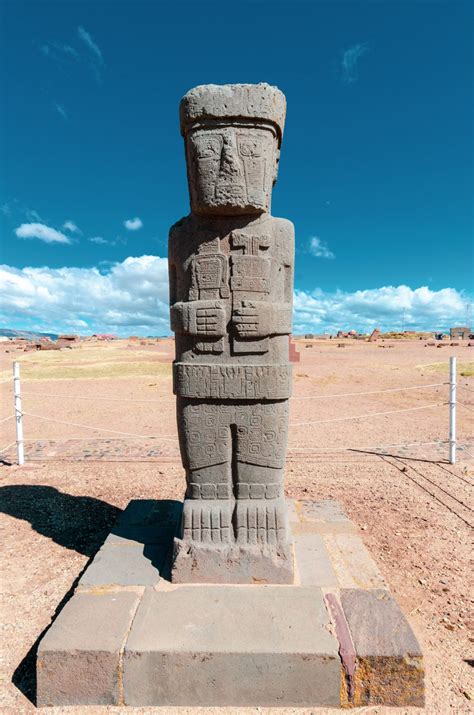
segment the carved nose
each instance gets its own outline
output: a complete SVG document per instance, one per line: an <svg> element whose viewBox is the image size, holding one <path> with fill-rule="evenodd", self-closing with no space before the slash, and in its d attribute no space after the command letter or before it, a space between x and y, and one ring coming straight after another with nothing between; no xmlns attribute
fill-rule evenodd
<svg viewBox="0 0 474 715"><path fill-rule="evenodd" d="M224 143L223 148L222 146L221 162L231 169L238 170L239 166L238 158L236 149L230 144Z"/></svg>
<svg viewBox="0 0 474 715"><path fill-rule="evenodd" d="M216 187L216 198L226 201L239 202L244 200L245 189L244 186L244 178L236 149L231 142L225 141L222 147L220 166Z"/></svg>

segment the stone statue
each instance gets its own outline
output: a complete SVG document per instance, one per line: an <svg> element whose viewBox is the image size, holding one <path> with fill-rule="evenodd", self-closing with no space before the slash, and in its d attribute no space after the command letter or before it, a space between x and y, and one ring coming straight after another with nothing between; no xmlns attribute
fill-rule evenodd
<svg viewBox="0 0 474 715"><path fill-rule="evenodd" d="M176 357L173 368L180 448L187 481L180 538L175 539L172 579L177 582L292 583L293 561L283 483L288 427L288 401L291 389L291 370L288 357L288 336L291 332L294 252L294 229L291 221L270 216L271 191L276 180L286 109L285 97L278 88L263 84L202 85L187 92L180 104L181 130L185 143L191 213L170 228L169 263L171 325L176 337Z"/></svg>

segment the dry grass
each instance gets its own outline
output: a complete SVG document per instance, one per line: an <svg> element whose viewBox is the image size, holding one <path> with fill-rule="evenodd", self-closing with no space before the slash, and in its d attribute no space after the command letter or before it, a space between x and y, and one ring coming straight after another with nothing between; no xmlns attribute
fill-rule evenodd
<svg viewBox="0 0 474 715"><path fill-rule="evenodd" d="M440 362L418 365L416 367L424 372L449 373L449 361ZM474 362L457 362L457 373L462 377L470 377L474 376Z"/></svg>
<svg viewBox="0 0 474 715"><path fill-rule="evenodd" d="M21 365L21 372L22 378L30 380L88 378L86 379L125 377L129 378L141 376L160 377L168 377L171 373L171 364L158 362L159 351L154 359L153 352L144 352L132 349L124 350L122 346L88 346L65 351L37 351L24 354L15 358ZM0 375L0 380L11 376L11 371L2 371Z"/></svg>

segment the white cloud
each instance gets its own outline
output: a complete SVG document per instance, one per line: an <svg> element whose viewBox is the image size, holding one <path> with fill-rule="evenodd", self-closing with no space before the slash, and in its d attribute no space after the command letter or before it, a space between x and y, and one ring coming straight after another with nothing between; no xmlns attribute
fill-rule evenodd
<svg viewBox="0 0 474 715"><path fill-rule="evenodd" d="M27 329L49 332L61 332L71 328L71 320L76 321L73 329L85 334L93 332L112 332L124 335L135 333L163 335L169 333L168 280L167 259L153 256L128 257L124 262L110 265L102 272L95 268L81 268L67 267L56 269L46 267L17 269L9 266L0 266L0 302L3 312L0 316L0 322L4 325L23 326Z"/></svg>
<svg viewBox="0 0 474 715"><path fill-rule="evenodd" d="M24 223L15 229L15 233L18 238L29 239L38 239L46 243L56 243L71 244L72 242L70 238L61 232L42 223Z"/></svg>
<svg viewBox="0 0 474 715"><path fill-rule="evenodd" d="M95 237L90 237L88 240L93 243L98 244L105 245L111 242L108 241L101 236L97 236Z"/></svg>
<svg viewBox="0 0 474 715"><path fill-rule="evenodd" d="M54 42L48 43L41 44L41 50L44 56L45 56L62 65L67 59L74 59L75 61L79 61L79 55L76 49L70 45Z"/></svg>
<svg viewBox="0 0 474 715"><path fill-rule="evenodd" d="M334 259L335 257L334 252L330 251L325 241L324 241L318 237L312 237L310 240L310 251L315 257L319 257L329 259Z"/></svg>
<svg viewBox="0 0 474 715"><path fill-rule="evenodd" d="M102 66L104 63L103 56L101 51L99 47L94 41L90 33L86 31L84 27L78 26L77 30L78 36L95 56L95 57Z"/></svg>
<svg viewBox="0 0 474 715"><path fill-rule="evenodd" d="M44 223L44 221L35 209L25 209L25 215L29 222L35 222Z"/></svg>
<svg viewBox="0 0 474 715"><path fill-rule="evenodd" d="M68 231L72 233L75 233L82 234L82 232L74 221L70 220L66 220L68 221L65 221L62 227L63 229Z"/></svg>
<svg viewBox="0 0 474 715"><path fill-rule="evenodd" d="M418 329L423 330L444 330L456 323L464 323L466 297L461 293L450 287L435 291L425 287L414 289L404 285L348 292L340 291L333 293L325 293L319 290L311 292L296 291L294 305L294 332L334 332L340 329L346 330L353 329L366 332L378 327L384 330Z"/></svg>
<svg viewBox="0 0 474 715"><path fill-rule="evenodd" d="M55 109L66 122L69 118L68 115L63 105L62 105L57 102L53 102L53 105Z"/></svg>
<svg viewBox="0 0 474 715"><path fill-rule="evenodd" d="M357 65L360 58L369 52L369 48L367 43L359 43L350 47L343 52L341 64L342 64L342 78L344 82L348 84L353 83L357 80Z"/></svg>
<svg viewBox="0 0 474 715"><path fill-rule="evenodd" d="M120 263L105 262L102 269L65 267L56 269L46 267L17 269L9 266L0 266L0 303L3 307L0 322L7 327L55 332L62 332L72 328L84 334L95 332L113 332L124 336L135 333L164 335L169 333L168 281L167 258L146 256L130 257ZM334 332L340 329L354 329L367 332L378 326L383 330L400 329L444 330L457 323L463 324L465 320L465 307L468 297L450 287L435 292L426 287L415 289L402 285L350 292L295 291L294 306L294 333Z"/></svg>
<svg viewBox="0 0 474 715"><path fill-rule="evenodd" d="M128 230L135 231L143 227L143 223L139 217L136 217L132 219L128 219L124 221L124 225Z"/></svg>

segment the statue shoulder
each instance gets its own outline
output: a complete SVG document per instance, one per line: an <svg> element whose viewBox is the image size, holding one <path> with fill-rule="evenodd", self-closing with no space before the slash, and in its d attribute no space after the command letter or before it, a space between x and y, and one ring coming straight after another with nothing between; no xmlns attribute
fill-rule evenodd
<svg viewBox="0 0 474 715"><path fill-rule="evenodd" d="M284 238L294 240L294 232L295 234L294 224L289 220L285 218L272 217L271 221L272 221L273 230L275 231Z"/></svg>
<svg viewBox="0 0 474 715"><path fill-rule="evenodd" d="M285 218L280 218L272 217L273 234L280 249L285 262L293 263L295 240L295 231L293 223L289 220Z"/></svg>
<svg viewBox="0 0 474 715"><path fill-rule="evenodd" d="M189 233L190 217L186 216L181 219L171 226L169 233L168 244L168 254L170 258L174 257L179 251L180 247L182 247Z"/></svg>

